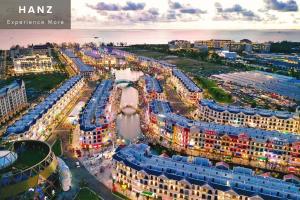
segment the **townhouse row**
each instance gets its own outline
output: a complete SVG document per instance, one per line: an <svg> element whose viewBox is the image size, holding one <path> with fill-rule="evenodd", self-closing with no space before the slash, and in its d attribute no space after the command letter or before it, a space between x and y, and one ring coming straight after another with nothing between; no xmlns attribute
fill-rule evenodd
<svg viewBox="0 0 300 200"><path fill-rule="evenodd" d="M77 57L71 49L67 49L62 52L63 57L65 58L69 65L71 65L72 69L78 74L83 76L84 78L89 79L93 79L95 75L95 69L91 66L84 63L82 61L79 57Z"/></svg>
<svg viewBox="0 0 300 200"><path fill-rule="evenodd" d="M113 157L114 168L113 173L114 182L113 183L113 189L121 191L129 197L133 198L140 197L158 199L199 200L197 199L240 200L257 200L268 199L272 200L287 199L292 199L296 200L300 199L300 191L298 186L300 179L294 176L284 176L284 180L261 176L256 175L251 169L240 167L235 167L231 170L217 166L213 166L209 160L199 157L187 157L175 155L170 158L153 154L150 148L145 144L134 144L118 150Z"/></svg>
<svg viewBox="0 0 300 200"><path fill-rule="evenodd" d="M115 123L114 122L114 114L112 110L112 102L114 94L113 80L104 80L98 85L91 96L89 101L83 110L80 115L79 122L79 130L80 139L79 137L80 144L82 148L97 148L110 142L114 134Z"/></svg>
<svg viewBox="0 0 300 200"><path fill-rule="evenodd" d="M42 136L50 134L53 127L52 127L55 123L55 121L64 110L70 102L77 98L81 90L85 84L83 76L74 76L65 82L57 89L46 98L42 102L35 106L31 109L19 119L9 126L6 131L4 135L4 139L9 140L34 139L38 139Z"/></svg>
<svg viewBox="0 0 300 200"><path fill-rule="evenodd" d="M150 137L163 146L174 149L179 152L183 152L195 156L210 154L211 155L221 156L222 159L227 158L229 159L238 158L250 161L269 163L273 163L279 166L283 166L300 168L300 136L293 134L283 134L277 131L272 131L262 130L254 128L238 127L205 122L201 121L191 120L183 116L173 113L169 103L164 101L155 100L150 103L147 116L149 116L149 131Z"/></svg>
<svg viewBox="0 0 300 200"><path fill-rule="evenodd" d="M192 104L197 105L200 99L202 99L203 95L203 90L196 85L187 75L180 70L175 68L172 71L172 76L171 74L170 81L171 83L175 88L177 92L182 99L184 103Z"/></svg>
<svg viewBox="0 0 300 200"><path fill-rule="evenodd" d="M144 77L142 84L144 89L145 98L146 102L148 102L156 99L160 100L164 100L165 99L165 95L162 87L160 83L156 78L151 76L147 74Z"/></svg>
<svg viewBox="0 0 300 200"><path fill-rule="evenodd" d="M248 108L233 106L222 105L211 100L203 99L198 103L197 115L199 119L208 122L214 122L220 124L226 124L231 125L258 128L268 130L274 130L282 132L286 132L300 134L300 112L293 113L282 111L275 111L262 109L252 108Z"/></svg>

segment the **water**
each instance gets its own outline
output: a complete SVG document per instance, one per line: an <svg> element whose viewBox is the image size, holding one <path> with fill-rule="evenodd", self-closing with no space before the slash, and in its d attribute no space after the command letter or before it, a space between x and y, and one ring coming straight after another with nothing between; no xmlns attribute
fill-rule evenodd
<svg viewBox="0 0 300 200"><path fill-rule="evenodd" d="M139 30L93 30L74 29L70 30L0 30L0 49L8 49L13 45L18 44L22 45L35 44L50 42L62 43L63 42L79 42L77 43L95 42L98 44L101 42L125 42L128 44L145 44L143 43L155 44L159 43L161 44L166 43L171 40L178 39L190 40L191 41L209 39L231 39L237 41L246 38L256 42L277 41L287 40L292 41L300 41L300 30L171 30L151 29L147 30L143 29ZM96 36L100 38L97 39L93 38Z"/></svg>
<svg viewBox="0 0 300 200"><path fill-rule="evenodd" d="M130 107L124 108L122 112L126 114L119 114L116 119L117 129L118 134L127 141L127 142L136 140L141 134L140 121L140 116L134 112L137 111L133 108L138 108L138 92L135 88L131 87L127 87L127 84L119 84L118 86L122 88L122 91L120 103L120 107L123 108L127 106L132 106ZM116 80L122 80L137 81L143 74L142 72L132 71L130 69L127 69L123 70L112 70L116 77Z"/></svg>

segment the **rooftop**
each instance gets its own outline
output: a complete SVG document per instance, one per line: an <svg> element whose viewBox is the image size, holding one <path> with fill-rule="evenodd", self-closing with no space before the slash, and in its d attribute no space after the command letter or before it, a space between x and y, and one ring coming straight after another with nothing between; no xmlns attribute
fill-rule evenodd
<svg viewBox="0 0 300 200"><path fill-rule="evenodd" d="M101 59L102 58L98 51L96 50L83 50L84 55L91 57L95 59Z"/></svg>
<svg viewBox="0 0 300 200"><path fill-rule="evenodd" d="M105 111L107 104L109 100L110 93L113 87L113 81L111 80L103 80L97 87L93 93L93 94L80 116L80 120L79 121L80 125L80 129L86 131L92 131L97 128L99 127L106 126L108 122L108 119L106 118Z"/></svg>
<svg viewBox="0 0 300 200"><path fill-rule="evenodd" d="M55 105L57 101L58 101L78 82L83 78L80 76L74 76L68 80L61 86L56 90L40 103L30 110L18 120L8 127L4 135L6 137L13 134L19 134L24 133L29 130L31 126L35 124L37 120L41 118L45 113Z"/></svg>
<svg viewBox="0 0 300 200"><path fill-rule="evenodd" d="M95 69L92 66L88 65L84 64L81 59L77 57L71 49L67 49L62 52L71 59L78 70L78 71L83 72L93 72L94 70Z"/></svg>
<svg viewBox="0 0 300 200"><path fill-rule="evenodd" d="M174 70L173 68L172 74L179 79L190 92L202 92L202 89L199 88L187 75L180 70L175 68Z"/></svg>
<svg viewBox="0 0 300 200"><path fill-rule="evenodd" d="M300 100L300 81L292 77L270 73L259 71L249 71L245 72L238 72L225 74L213 75L213 77L220 79L226 82L231 82L240 85L244 87L252 87L264 91L272 93L276 93L296 100Z"/></svg>
<svg viewBox="0 0 300 200"><path fill-rule="evenodd" d="M246 115L259 115L263 117L276 117L280 119L290 119L295 118L299 119L299 116L295 114L297 113L292 113L285 111L276 111L263 109L253 108L242 107L234 106L223 105L219 104L212 100L205 99L203 99L199 102L202 106L206 106L218 112L222 112L227 111L231 113L242 113Z"/></svg>
<svg viewBox="0 0 300 200"><path fill-rule="evenodd" d="M300 199L299 181L297 184L269 177L257 176L251 169L240 167L235 167L231 170L222 169L212 166L211 162L207 159L199 157L195 157L193 158L175 155L171 158L161 157L150 153L149 147L145 144L134 144L136 145L131 145L119 150L113 157L114 160L121 162L133 169L144 172L146 175L145 179L147 179L147 175L159 176L178 181L183 181L189 184L201 185L207 185L214 189L225 191L232 190L240 195L251 196L259 195L264 199Z"/></svg>
<svg viewBox="0 0 300 200"><path fill-rule="evenodd" d="M144 77L146 84L146 89L148 93L150 93L154 91L154 92L158 93L162 93L163 91L163 90L159 82L156 78L152 77L149 75L145 75L145 79Z"/></svg>
<svg viewBox="0 0 300 200"><path fill-rule="evenodd" d="M9 91L15 90L16 89L20 89L25 83L24 84L23 80L15 80L15 81L11 83L12 84L6 86L2 88L0 88L0 97L7 95Z"/></svg>
<svg viewBox="0 0 300 200"><path fill-rule="evenodd" d="M238 137L242 134L246 134L249 137L253 138L257 141L275 141L280 144L292 143L300 140L300 136L298 135L288 133L284 134L277 131L270 131L253 128L240 127L236 127L228 125L224 125L213 123L209 123L201 121L192 120L180 115L170 112L170 109L161 109L162 106L167 107L166 105L171 106L167 102L159 101L155 101L151 102L150 111L154 112L162 120L176 124L185 128L190 128L195 127L203 132L208 131L213 131L217 134L221 136L226 134L230 136Z"/></svg>

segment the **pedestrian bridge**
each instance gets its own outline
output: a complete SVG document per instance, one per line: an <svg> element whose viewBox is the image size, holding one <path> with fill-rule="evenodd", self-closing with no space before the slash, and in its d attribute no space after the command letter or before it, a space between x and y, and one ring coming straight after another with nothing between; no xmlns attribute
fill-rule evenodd
<svg viewBox="0 0 300 200"><path fill-rule="evenodd" d="M118 84L126 83L129 84L133 84L133 81L128 80L124 79L120 79L122 80L115 80L115 83Z"/></svg>
<svg viewBox="0 0 300 200"><path fill-rule="evenodd" d="M127 115L132 115L140 112L140 110L138 108L131 105L126 105L120 108L118 113L121 113Z"/></svg>

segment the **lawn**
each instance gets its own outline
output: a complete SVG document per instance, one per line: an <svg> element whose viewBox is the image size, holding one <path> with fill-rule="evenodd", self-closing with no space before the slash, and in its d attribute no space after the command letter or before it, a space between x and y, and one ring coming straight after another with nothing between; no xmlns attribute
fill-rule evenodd
<svg viewBox="0 0 300 200"><path fill-rule="evenodd" d="M51 73L39 74L28 74L19 76L11 77L5 80L0 80L0 88L11 83L16 79L20 79L24 80L28 99L30 102L34 101L40 97L40 96L48 94L48 92L54 88L66 79L67 79L67 74L63 73L55 72Z"/></svg>
<svg viewBox="0 0 300 200"><path fill-rule="evenodd" d="M201 77L195 77L194 79L196 84L200 86L202 88L206 90L212 98L218 102L223 103L233 103L232 96L221 88L219 88L215 81L207 78Z"/></svg>
<svg viewBox="0 0 300 200"><path fill-rule="evenodd" d="M101 199L95 192L88 188L83 188L81 189L80 189L79 193L76 195L75 200L101 200Z"/></svg>
<svg viewBox="0 0 300 200"><path fill-rule="evenodd" d="M62 154L61 141L62 140L58 138L52 146L51 148L55 155L57 156L61 156Z"/></svg>
<svg viewBox="0 0 300 200"><path fill-rule="evenodd" d="M42 151L44 150L37 151L36 149L32 149L28 148L26 151L18 153L18 157L15 163L12 165L8 167L1 170L0 169L0 174L8 172L12 170L13 171L17 171L28 168L42 161L46 156L48 152Z"/></svg>
<svg viewBox="0 0 300 200"><path fill-rule="evenodd" d="M171 55L166 53L153 50L145 49L138 49L136 46L135 48L131 47L126 47L128 48L124 48L124 50L134 53L138 55L166 61L173 64L177 65L177 67L186 72L195 75L203 76L207 77L216 74L226 73L240 71L241 69L231 67L219 64L209 62L200 60L201 59L194 59L186 57L181 56L177 56Z"/></svg>

